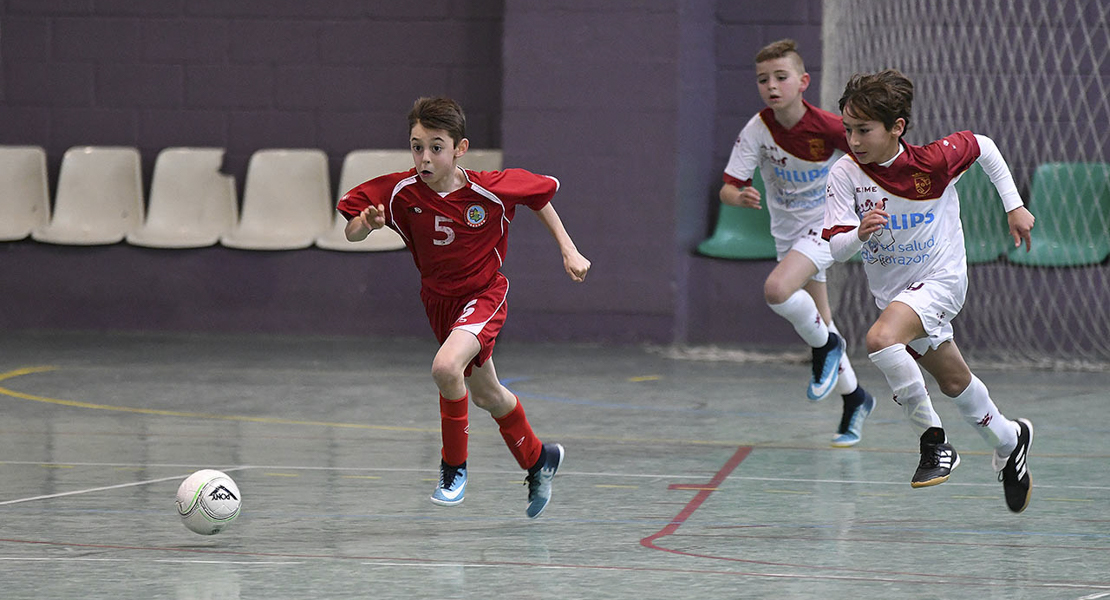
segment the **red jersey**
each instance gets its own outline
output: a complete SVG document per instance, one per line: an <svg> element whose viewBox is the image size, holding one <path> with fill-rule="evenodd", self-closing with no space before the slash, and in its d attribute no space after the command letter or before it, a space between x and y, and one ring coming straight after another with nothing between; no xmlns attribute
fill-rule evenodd
<svg viewBox="0 0 1110 600"><path fill-rule="evenodd" d="M516 205L521 204L538 211L549 203L559 186L557 179L520 169L486 172L463 170L466 181L465 186L443 197L429 187L411 170L382 176L366 182L347 192L339 201L337 208L349 221L371 204L385 206L385 224L401 234L421 275L422 286L428 291L443 296L456 297L471 294L490 284L506 257L508 225L514 217Z"/></svg>

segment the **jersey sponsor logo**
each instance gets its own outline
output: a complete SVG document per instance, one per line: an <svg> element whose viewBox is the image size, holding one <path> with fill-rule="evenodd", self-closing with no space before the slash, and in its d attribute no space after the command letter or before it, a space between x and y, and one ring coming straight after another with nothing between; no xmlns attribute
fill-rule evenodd
<svg viewBox="0 0 1110 600"><path fill-rule="evenodd" d="M466 208L465 215L467 225L476 228L481 226L486 222L488 215L486 208L483 205L475 203L470 205Z"/></svg>
<svg viewBox="0 0 1110 600"><path fill-rule="evenodd" d="M789 170L779 167L775 167L774 172L775 176L782 181L786 182L801 183L806 183L819 180L827 177L829 170L828 166L820 169L798 170Z"/></svg>

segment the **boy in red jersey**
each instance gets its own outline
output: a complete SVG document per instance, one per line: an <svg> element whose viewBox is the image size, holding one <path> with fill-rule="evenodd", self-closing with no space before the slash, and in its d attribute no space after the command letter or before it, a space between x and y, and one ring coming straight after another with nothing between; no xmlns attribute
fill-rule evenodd
<svg viewBox="0 0 1110 600"><path fill-rule="evenodd" d="M861 251L869 287L881 314L865 335L870 359L882 372L920 440L920 462L910 482L914 488L943 484L961 461L933 407L920 367L932 373L942 393L953 400L963 417L993 449L992 462L1003 485L1006 504L1012 512L1021 512L1028 506L1032 491L1027 459L1034 431L1030 420L1005 418L993 401L986 386L970 370L954 340L952 321L963 307L968 285L967 266L956 181L976 162L982 166L999 193L1015 246L1025 243L1028 252L1035 218L1024 206L1006 162L994 142L986 136L961 131L920 147L901 140L909 127L914 91L912 81L892 68L876 73L855 75L847 83L839 103L851 153L837 161L829 173L823 235L837 260L844 260Z"/></svg>
<svg viewBox="0 0 1110 600"><path fill-rule="evenodd" d="M527 469L528 503L525 514L534 519L542 513L551 498L551 481L566 454L561 444L543 444L530 427L520 400L499 382L492 358L493 346L506 317L508 281L499 271L507 252L507 230L518 204L531 208L556 239L566 271L573 281L582 282L592 264L577 250L550 201L560 185L555 178L517 169L489 172L467 171L456 164L468 148L463 110L455 101L445 98L419 98L409 114L410 143L415 169L378 177L353 188L340 199L337 209L349 220L344 231L349 241L361 241L374 230L387 226L401 234L421 275L421 298L440 347L432 363L432 376L439 390L443 447L439 482L430 500L438 505L453 506L463 502L467 478L468 400L491 414L520 468Z"/></svg>
<svg viewBox="0 0 1110 600"><path fill-rule="evenodd" d="M760 209L760 192L751 185L755 169L759 167L767 190L767 206L771 220L771 233L775 239L778 263L764 283L764 299L773 311L788 321L812 350L812 375L806 394L811 401L821 401L836 391L843 400L841 421L832 439L833 447L850 447L860 442L863 423L876 404L874 399L858 382L833 321L827 293L826 270L834 263L826 242L820 235L824 215L825 183L829 167L848 150L839 116L805 102L802 95L810 83L795 42L786 38L763 47L755 57L758 90L767 107L751 118L738 136L724 174L719 200L728 205Z"/></svg>

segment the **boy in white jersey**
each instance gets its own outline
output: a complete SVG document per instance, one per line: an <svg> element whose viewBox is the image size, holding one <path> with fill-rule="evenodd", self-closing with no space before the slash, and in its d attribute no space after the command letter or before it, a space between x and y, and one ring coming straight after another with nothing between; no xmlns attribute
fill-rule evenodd
<svg viewBox="0 0 1110 600"><path fill-rule="evenodd" d="M1003 485L1007 507L1019 513L1029 505L1031 481L1026 460L1034 431L1028 419L1009 420L1001 414L983 383L972 374L954 341L951 321L962 308L967 290L966 258L955 182L976 161L989 176L1001 196L1016 247L1024 240L1028 252L1034 217L1025 208L1003 157L991 139L964 130L921 147L900 141L909 125L913 94L913 83L897 70L852 76L839 102L851 154L838 160L830 172L823 234L837 260L846 260L862 249L865 273L881 314L865 336L871 360L881 370L920 438L921 461L910 483L915 488L945 483L960 458L948 440L932 404L918 363L934 376L942 393L954 400L962 415L994 449L993 464Z"/></svg>
<svg viewBox="0 0 1110 600"><path fill-rule="evenodd" d="M767 189L772 234L776 242L778 264L764 283L764 297L770 308L792 324L799 336L812 348L812 376L806 394L810 400L821 401L836 391L843 397L842 419L831 445L846 448L860 442L863 422L874 407L876 400L859 385L845 351L844 342L833 325L826 284L826 269L834 263L827 243L820 235L824 215L825 183L829 167L848 150L839 116L804 102L802 95L811 81L793 40L785 39L766 45L756 56L757 86L767 107L751 119L739 134L723 176L724 183L718 196L724 204L759 209L761 196L751 184L755 169L759 168Z"/></svg>

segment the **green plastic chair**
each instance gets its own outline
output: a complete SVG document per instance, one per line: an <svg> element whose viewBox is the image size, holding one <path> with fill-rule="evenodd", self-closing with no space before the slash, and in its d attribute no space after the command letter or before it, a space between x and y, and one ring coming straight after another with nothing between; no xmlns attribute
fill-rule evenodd
<svg viewBox="0 0 1110 600"><path fill-rule="evenodd" d="M1110 165L1102 163L1047 163L1038 166L1034 173L1030 198L1030 209L1037 218L1031 235L1032 249L1027 253L1024 246L1009 250L1008 258L1011 262L1029 266L1079 266L1102 263L1110 254Z"/></svg>
<svg viewBox="0 0 1110 600"><path fill-rule="evenodd" d="M700 254L717 258L754 260L759 259L775 259L777 256L774 239L770 231L770 219L766 201L765 187L758 169L753 174L753 185L760 193L762 198L760 210L721 204L718 219L713 235L699 244L696 251Z"/></svg>
<svg viewBox="0 0 1110 600"><path fill-rule="evenodd" d="M960 200L961 220L964 234L967 259L968 264L993 262L1006 254L1013 247L1006 215L996 188L980 165L976 162L959 180L956 185Z"/></svg>

